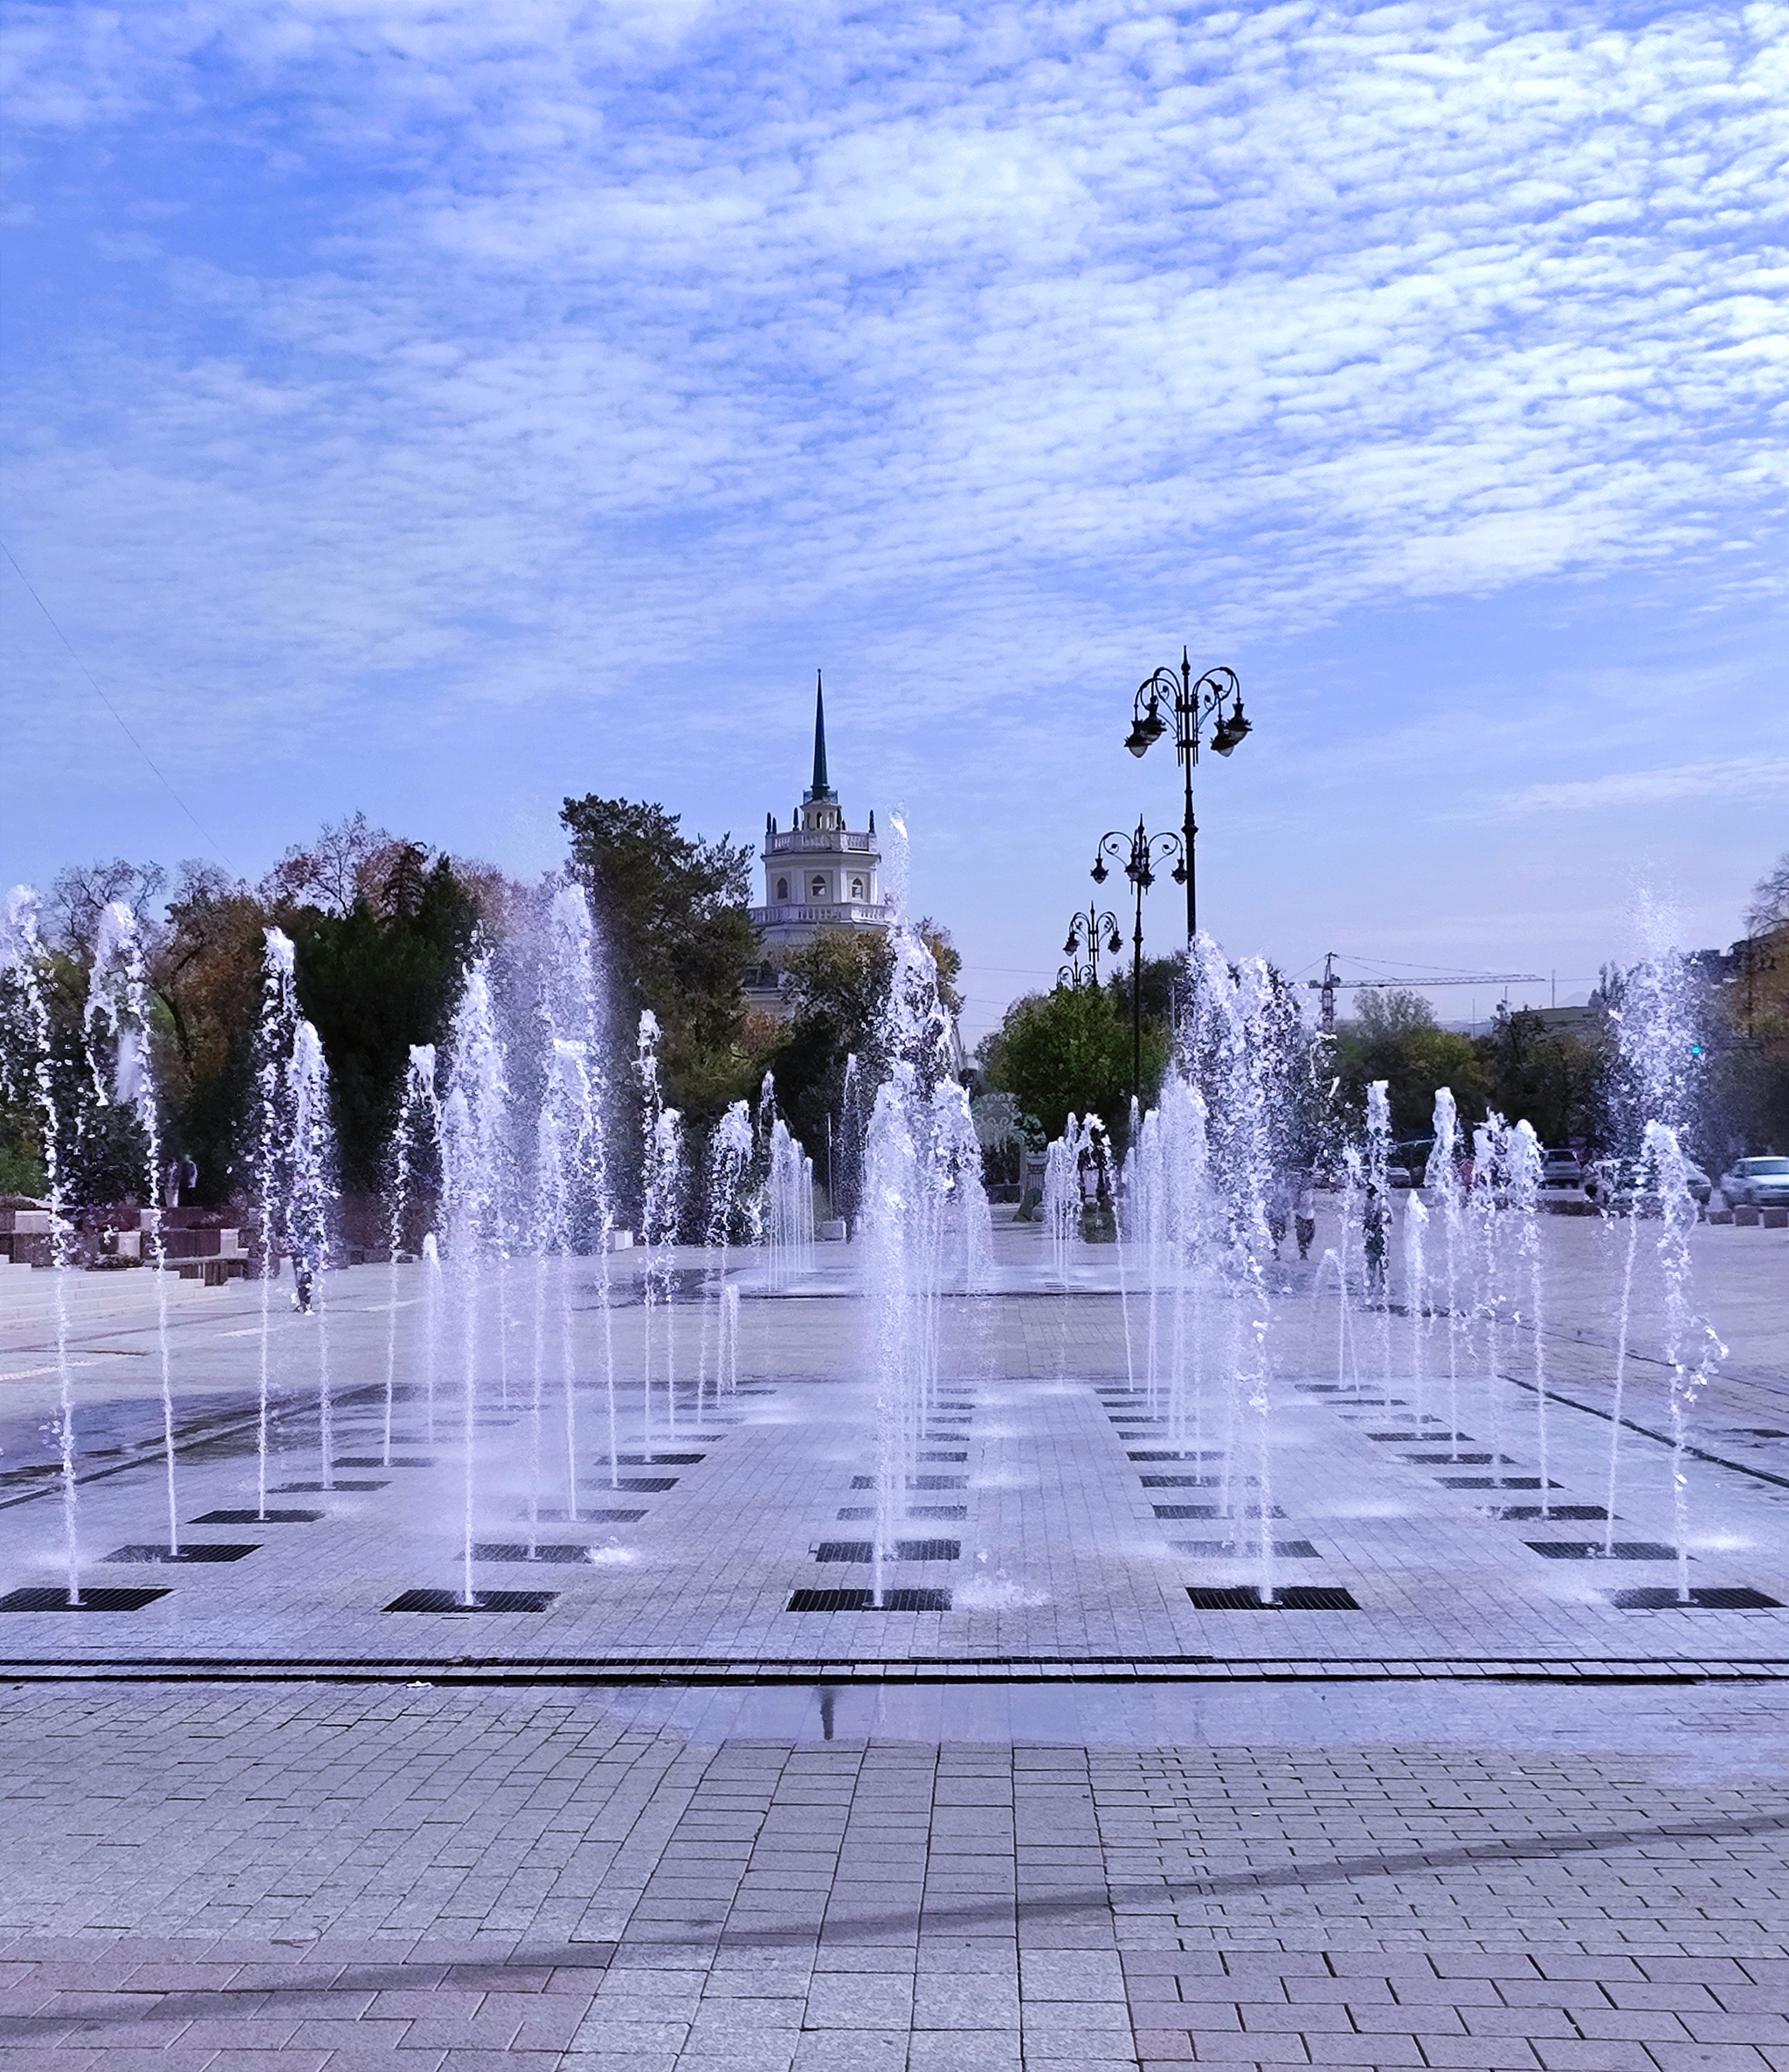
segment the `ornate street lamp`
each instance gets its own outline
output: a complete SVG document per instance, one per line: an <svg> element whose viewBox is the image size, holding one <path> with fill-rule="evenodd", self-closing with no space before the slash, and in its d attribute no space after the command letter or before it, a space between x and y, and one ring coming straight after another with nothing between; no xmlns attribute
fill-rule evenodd
<svg viewBox="0 0 1789 2072"><path fill-rule="evenodd" d="M1077 987L1084 984L1096 988L1099 983L1098 964L1102 946L1109 954L1116 955L1122 951L1122 944L1116 916L1110 910L1101 914L1092 903L1087 910L1074 914L1062 950L1071 959L1084 948L1088 960L1085 968L1078 961L1060 968L1057 977L1058 987Z"/></svg>
<svg viewBox="0 0 1789 2072"><path fill-rule="evenodd" d="M1143 1098L1141 1074L1141 968L1143 936L1142 920L1143 894L1155 883L1155 863L1172 856L1176 863L1171 874L1177 884L1188 882L1189 874L1182 837L1170 832L1148 835L1142 817L1130 836L1113 830L1100 838L1090 874L1096 883L1103 884L1109 875L1105 860L1108 856L1121 861L1134 889L1135 915L1133 939L1133 1092L1140 1104Z"/></svg>
<svg viewBox="0 0 1789 2072"><path fill-rule="evenodd" d="M1197 932L1195 856L1197 830L1193 805L1193 770L1198 761L1205 722L1216 719L1210 742L1214 752L1227 757L1253 729L1244 715L1238 678L1228 667L1213 668L1194 680L1185 648L1180 666L1161 666L1139 686L1135 698L1133 726L1123 744L1139 759L1169 730L1162 714L1164 704L1172 715L1178 760L1185 772L1185 813L1182 834L1189 945Z"/></svg>

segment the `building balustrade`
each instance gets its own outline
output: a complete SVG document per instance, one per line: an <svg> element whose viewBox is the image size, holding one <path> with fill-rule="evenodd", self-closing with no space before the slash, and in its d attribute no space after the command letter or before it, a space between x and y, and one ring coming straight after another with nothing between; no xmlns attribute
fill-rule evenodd
<svg viewBox="0 0 1789 2072"><path fill-rule="evenodd" d="M869 833L834 830L798 830L765 833L764 853L767 856L775 854L843 851L853 853L875 853L876 839Z"/></svg>
<svg viewBox="0 0 1789 2072"><path fill-rule="evenodd" d="M842 901L835 902L791 902L750 908L749 915L754 926L797 925L834 927L867 924L887 927L892 921L891 910L886 904Z"/></svg>

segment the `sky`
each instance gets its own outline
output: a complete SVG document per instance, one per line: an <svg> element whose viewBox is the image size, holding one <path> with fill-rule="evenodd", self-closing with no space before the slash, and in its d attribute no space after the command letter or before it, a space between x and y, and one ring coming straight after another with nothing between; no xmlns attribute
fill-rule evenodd
<svg viewBox="0 0 1789 2072"><path fill-rule="evenodd" d="M965 957L971 1039L1015 994L1051 982L1101 834L1181 818L1172 751L1123 752L1137 681L1180 654L1237 671L1254 733L1198 771L1200 921L1232 949L1308 975L1329 950L1395 969L1537 973L1513 998L1582 1000L1602 961L1640 954L1648 910L1689 949L1735 938L1750 887L1788 844L1789 5L1162 7L1119 0L840 6L825 0L157 0L151 5L7 5L0 597L0 881L45 881L72 860L206 857L246 876L347 812L523 874L560 860L559 803L589 791L659 800L691 830L756 841L805 783L815 667L825 669L832 772L852 825L905 808L915 906L947 924ZM1165 879L1145 902L1149 947L1174 947L1185 909ZM1489 1014L1500 985L1436 992L1444 1015Z"/></svg>

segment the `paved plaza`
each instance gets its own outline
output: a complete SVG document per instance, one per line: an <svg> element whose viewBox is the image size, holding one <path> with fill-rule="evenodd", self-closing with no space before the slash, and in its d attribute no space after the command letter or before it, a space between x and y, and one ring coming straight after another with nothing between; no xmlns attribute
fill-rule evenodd
<svg viewBox="0 0 1789 2072"><path fill-rule="evenodd" d="M743 1261L738 1391L695 1390L713 1322L692 1277L649 1318L632 1260L614 1264L617 1420L611 1448L596 1265L537 1290L519 1266L476 1342L471 1475L459 1342L403 1268L331 1275L324 1326L274 1307L267 1342L276 1414L265 1469L255 1447L260 1289L169 1288L182 1547L213 1556L169 1563L155 1302L148 1274L79 1275L64 1293L80 1448L77 1567L93 1608L0 1612L6 1785L0 2050L50 2067L585 2067L667 2072L1250 2064L1789 2069L1789 1235L1742 1227L1696 1233L1696 1298L1728 1351L1696 1409L1681 1515L1671 1488L1662 1315L1642 1281L1620 1424L1610 1389L1620 1230L1550 1220L1543 1334L1511 1316L1459 1373L1399 1308L1342 1311L1313 1265L1278 1269L1270 1419L1219 1389L1178 1419L1144 1384L1173 1321L1095 1247L1058 1267L1036 1226L1001 1227L995 1294L943 1304L944 1378L885 1581L923 1610L867 1605L876 1465L862 1313L844 1247L776 1290ZM45 1605L65 1580L51 1275L0 1274L0 1597ZM556 1332L563 1293L577 1386L567 1426ZM482 1610L458 1609L469 1515ZM1674 1602L1681 1517L1697 1602ZM539 1318L544 1415L531 1414Z"/></svg>

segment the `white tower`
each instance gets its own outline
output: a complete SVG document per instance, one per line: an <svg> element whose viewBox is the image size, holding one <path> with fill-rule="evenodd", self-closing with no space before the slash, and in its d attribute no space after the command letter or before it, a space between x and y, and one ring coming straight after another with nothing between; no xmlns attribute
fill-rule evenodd
<svg viewBox="0 0 1789 2072"><path fill-rule="evenodd" d="M849 831L828 777L822 685L817 673L812 778L789 831L778 831L775 814L768 815L763 850L764 904L749 910L763 944L763 962L752 974L746 992L751 1004L778 1010L788 954L826 930L887 932L891 922L880 887L880 857L873 812L865 832Z"/></svg>

